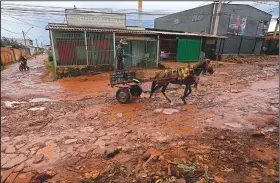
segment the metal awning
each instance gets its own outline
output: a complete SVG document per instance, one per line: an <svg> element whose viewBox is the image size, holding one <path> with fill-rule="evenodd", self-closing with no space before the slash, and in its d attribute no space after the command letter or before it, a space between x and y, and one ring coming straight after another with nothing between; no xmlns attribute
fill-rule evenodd
<svg viewBox="0 0 280 183"><path fill-rule="evenodd" d="M228 38L225 36L219 36L207 34L191 33L187 32L183 32L165 31L158 31L150 29L138 30L125 29L105 28L84 27L77 27L69 26L66 24L60 24L50 23L44 28L47 30L54 30L73 31L79 31L98 32L109 32L122 33L137 34L141 34L160 35L172 35L191 36L203 37L220 38Z"/></svg>

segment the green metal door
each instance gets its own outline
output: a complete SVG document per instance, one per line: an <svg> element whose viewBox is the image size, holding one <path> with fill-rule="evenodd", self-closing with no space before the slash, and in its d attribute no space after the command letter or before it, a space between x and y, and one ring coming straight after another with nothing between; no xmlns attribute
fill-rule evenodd
<svg viewBox="0 0 280 183"><path fill-rule="evenodd" d="M177 61L180 62L189 62L198 61L200 56L201 46L201 40L194 40L184 39L180 39L178 40L177 55Z"/></svg>

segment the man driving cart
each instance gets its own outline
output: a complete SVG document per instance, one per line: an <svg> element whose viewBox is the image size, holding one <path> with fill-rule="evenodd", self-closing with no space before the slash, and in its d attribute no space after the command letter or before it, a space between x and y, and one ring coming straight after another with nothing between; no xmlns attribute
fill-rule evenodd
<svg viewBox="0 0 280 183"><path fill-rule="evenodd" d="M116 51L117 65L117 70L123 70L124 68L124 57L130 56L129 55L124 53L124 45L128 44L127 42L121 39L118 46Z"/></svg>

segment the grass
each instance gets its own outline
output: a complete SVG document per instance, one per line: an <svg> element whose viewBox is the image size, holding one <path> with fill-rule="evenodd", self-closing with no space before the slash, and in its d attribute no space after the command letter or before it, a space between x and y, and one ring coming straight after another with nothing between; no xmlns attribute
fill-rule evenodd
<svg viewBox="0 0 280 183"><path fill-rule="evenodd" d="M47 67L50 71L55 72L55 66L53 61L48 61Z"/></svg>
<svg viewBox="0 0 280 183"><path fill-rule="evenodd" d="M53 61L48 61L48 60L47 58L44 62L44 64L46 67L48 71L43 77L42 79L46 81L54 81L56 78L55 66Z"/></svg>

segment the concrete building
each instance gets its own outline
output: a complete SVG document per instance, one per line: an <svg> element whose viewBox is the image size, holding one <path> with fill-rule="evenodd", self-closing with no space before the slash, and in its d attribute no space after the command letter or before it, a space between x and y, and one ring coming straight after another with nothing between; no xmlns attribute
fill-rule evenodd
<svg viewBox="0 0 280 183"><path fill-rule="evenodd" d="M16 38L10 38L12 39L20 44L25 45L25 43L24 39ZM26 40L26 46L33 46L33 40L27 39Z"/></svg>
<svg viewBox="0 0 280 183"><path fill-rule="evenodd" d="M250 54L254 53L256 54L260 54L263 41L263 37L268 29L269 25L272 15L248 5L240 4L223 4L221 10L218 24L217 35L222 36L227 36L228 38L222 42L218 41L216 44L216 53L222 46L223 53L234 54ZM158 29L189 32L215 34L214 27L215 22L217 14L218 3L214 3L207 5L184 11L172 14L162 17L155 19L155 28Z"/></svg>
<svg viewBox="0 0 280 183"><path fill-rule="evenodd" d="M208 51L216 40L220 39L224 39L227 37L205 34L201 34L173 31L160 31L155 29L141 28L135 28L127 27L122 29L108 28L82 27L76 27L65 24L49 24L45 28L50 31L55 67L60 67L80 65L87 66L93 66L110 65L116 68L115 54L116 56L116 47L121 39L125 39L128 43L124 48L124 51L133 56L123 59L127 68L136 67L157 67L159 61L195 62L208 55Z"/></svg>

